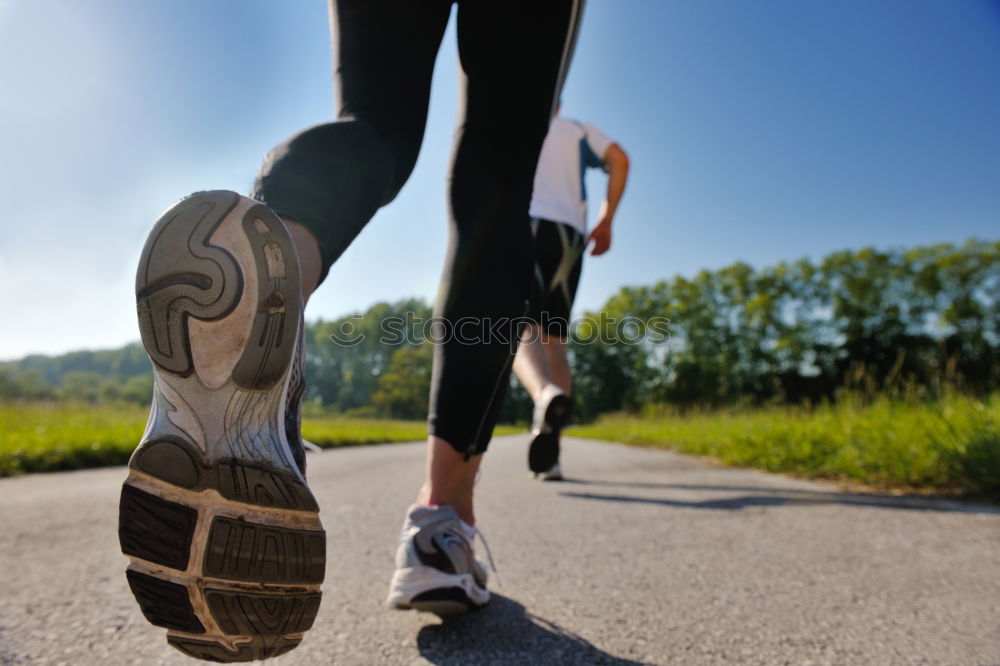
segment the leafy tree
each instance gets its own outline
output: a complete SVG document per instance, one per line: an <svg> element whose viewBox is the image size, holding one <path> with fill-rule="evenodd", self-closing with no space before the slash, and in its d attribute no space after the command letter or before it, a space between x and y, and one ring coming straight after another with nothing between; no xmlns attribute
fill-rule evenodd
<svg viewBox="0 0 1000 666"><path fill-rule="evenodd" d="M4 379L0 384L7 398L18 400L50 400L56 397L55 389L47 382L42 374L35 370L30 370L16 373L6 369Z"/></svg>
<svg viewBox="0 0 1000 666"><path fill-rule="evenodd" d="M886 250L867 248L835 252L817 261L805 259L758 269L742 262L689 277L678 276L647 286L621 288L597 313L588 313L571 334L570 353L574 367L577 416L587 419L608 411L638 408L651 403L706 404L815 401L836 398L843 389L877 392L913 388L932 397L946 385L980 393L1000 389L1000 242L971 240L960 246L949 244ZM307 324L305 333L309 403L342 412L377 410L393 416L421 419L426 409L430 367L430 306L417 298L377 304L359 315ZM36 355L0 364L0 400L149 401L152 383L149 362L140 343L118 349L78 352L52 357ZM503 421L526 421L531 415L531 400L513 377L510 394L500 413Z"/></svg>
<svg viewBox="0 0 1000 666"><path fill-rule="evenodd" d="M101 393L102 378L98 373L85 371L73 370L63 375L61 384L56 391L57 397L61 400L96 403Z"/></svg>
<svg viewBox="0 0 1000 666"><path fill-rule="evenodd" d="M419 419L426 417L431 378L431 372L433 357L433 345L429 343L414 346L398 346L392 354L387 370L379 375L376 390L372 397L372 403L380 414L394 418Z"/></svg>
<svg viewBox="0 0 1000 666"><path fill-rule="evenodd" d="M326 407L339 411L345 411L370 405L373 395L378 388L379 376L387 370L393 354L398 348L418 346L425 339L432 312L424 301L417 299L408 299L394 303L381 303L374 305L362 314L344 317L328 322L321 321L308 325L306 331L307 397L319 400Z"/></svg>
<svg viewBox="0 0 1000 666"><path fill-rule="evenodd" d="M153 380L151 374L144 374L130 377L123 381L112 381L106 380L101 384L99 402L120 401L143 405L150 404L152 397Z"/></svg>
<svg viewBox="0 0 1000 666"><path fill-rule="evenodd" d="M915 386L932 395L945 382L974 391L995 390L1000 384L1000 242L970 241L960 248L947 244L903 250L858 249L833 253L816 264L806 259L760 269L739 263L714 271L703 271L690 278L679 276L648 287L624 287L605 304L601 314L614 318L669 318L669 344L607 342L588 349L573 345L579 397L588 415L662 400L681 404L779 401L800 402L834 398L842 388L882 391Z"/></svg>

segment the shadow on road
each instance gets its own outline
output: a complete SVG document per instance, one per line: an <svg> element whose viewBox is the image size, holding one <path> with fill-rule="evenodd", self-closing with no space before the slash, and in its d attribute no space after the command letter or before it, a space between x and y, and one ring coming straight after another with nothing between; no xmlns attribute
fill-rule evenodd
<svg viewBox="0 0 1000 666"><path fill-rule="evenodd" d="M979 504L968 503L953 499L931 498L911 495L898 496L869 493L835 492L717 485L639 483L568 479L561 483L585 486L600 486L613 488L662 489L705 491L716 493L722 491L750 493L734 497L720 498L698 501L688 501L663 498L581 492L561 492L560 495L571 498L633 503L657 504L672 507L718 510L738 510L755 507L771 507L836 504L899 510L934 511L995 514L1000 513L1000 508Z"/></svg>
<svg viewBox="0 0 1000 666"><path fill-rule="evenodd" d="M645 666L645 662L639 662L615 657L600 650L583 638L553 623L528 613L524 606L508 598L494 593L491 602L481 610L447 619L440 624L427 625L420 630L417 637L417 646L422 656L433 664L446 665L531 663L586 664L617 666Z"/></svg>

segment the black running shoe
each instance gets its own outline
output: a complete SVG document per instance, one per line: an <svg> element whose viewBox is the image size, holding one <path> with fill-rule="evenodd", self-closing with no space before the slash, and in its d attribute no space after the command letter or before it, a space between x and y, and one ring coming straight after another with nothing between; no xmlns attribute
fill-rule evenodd
<svg viewBox="0 0 1000 666"><path fill-rule="evenodd" d="M569 420L571 404L569 397L555 385L551 384L545 387L535 407L532 431L532 438L529 448L528 462L530 470L537 475L544 475L559 463L560 447L560 432Z"/></svg>

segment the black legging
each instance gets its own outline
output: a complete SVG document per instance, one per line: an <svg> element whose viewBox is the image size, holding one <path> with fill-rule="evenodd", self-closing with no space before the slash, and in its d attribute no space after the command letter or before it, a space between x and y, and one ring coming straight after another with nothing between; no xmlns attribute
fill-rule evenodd
<svg viewBox="0 0 1000 666"><path fill-rule="evenodd" d="M497 332L499 322L525 316L532 283L533 245L528 213L535 168L554 105L569 63L583 0L458 0L458 49L464 77L464 111L455 138L450 181L450 240L436 313L448 323L489 321ZM336 43L335 71L339 96L338 122L315 126L292 136L266 156L253 195L282 216L307 226L319 243L324 265L323 276L376 212L395 197L413 170L424 132L434 62L451 10L452 0L330 0ZM466 339L450 338L436 345L429 412L430 431L467 455L486 450L503 397L515 347L509 340L516 332L469 344L468 333L478 328L465 326Z"/></svg>

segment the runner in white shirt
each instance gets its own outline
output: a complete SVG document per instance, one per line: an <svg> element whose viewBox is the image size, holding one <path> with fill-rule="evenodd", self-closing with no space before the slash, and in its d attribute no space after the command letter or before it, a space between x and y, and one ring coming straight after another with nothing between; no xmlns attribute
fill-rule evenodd
<svg viewBox="0 0 1000 666"><path fill-rule="evenodd" d="M592 241L591 256L603 255L610 247L614 216L624 191L629 169L628 156L618 145L593 126L560 116L557 110L542 148L535 176L530 212L536 247L536 276L538 292L531 309L532 324L525 328L513 368L535 403L528 468L545 481L562 479L559 461L559 434L568 419L572 378L566 351L570 315L581 271L584 249ZM587 235L586 168L601 168L608 173L607 191L594 229Z"/></svg>

